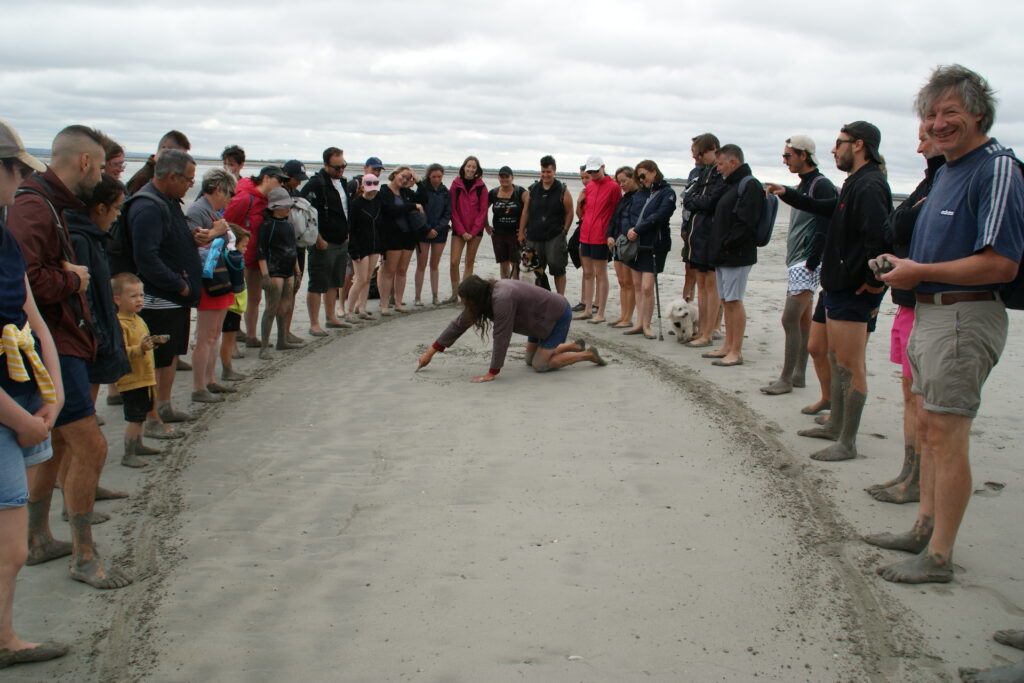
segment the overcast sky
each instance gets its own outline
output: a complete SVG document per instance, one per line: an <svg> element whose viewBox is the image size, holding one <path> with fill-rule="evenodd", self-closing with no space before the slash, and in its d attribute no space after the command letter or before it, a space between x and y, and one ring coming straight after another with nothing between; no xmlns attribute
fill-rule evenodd
<svg viewBox="0 0 1024 683"><path fill-rule="evenodd" d="M1023 2L901 0L846 2L570 2L522 0L518 2L398 2L392 1L244 2L0 1L5 31L0 48L1 117L17 128L29 147L47 147L57 130L70 123L96 125L133 152L152 152L163 132L174 127L188 134L196 154L218 155L226 144L240 144L251 158L314 160L327 145L342 147L353 167L375 154L388 164L437 162L458 165L467 154L476 154L487 168L535 169L540 155L552 153L565 171L599 153L612 168L651 157L671 176L685 176L691 167L689 139L707 130L743 148L756 175L763 180L791 181L779 158L785 138L803 132L817 140L823 171L840 180L829 152L841 124L862 118L878 125L894 191L909 191L919 180L923 163L915 154L917 122L910 108L915 93L935 65L959 62L983 74L999 92L1000 106L992 133L1005 144L1024 149Z"/></svg>

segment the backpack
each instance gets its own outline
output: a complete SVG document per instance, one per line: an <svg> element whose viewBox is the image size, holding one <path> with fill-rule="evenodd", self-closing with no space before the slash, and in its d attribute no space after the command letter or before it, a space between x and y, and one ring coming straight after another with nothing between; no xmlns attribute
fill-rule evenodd
<svg viewBox="0 0 1024 683"><path fill-rule="evenodd" d="M294 227L296 239L296 247L307 248L315 246L319 235L318 224L318 215L317 211L306 198L297 197L289 215L289 220Z"/></svg>
<svg viewBox="0 0 1024 683"><path fill-rule="evenodd" d="M1004 284L1000 290L1000 297L1007 308L1017 310L1024 310L1024 268L1019 265L1016 277L1011 281ZM1014 160L1024 175L1024 162L1014 156L1011 150L1003 149L993 153L991 157L1007 156ZM968 208L973 216L977 217L977 207L971 205L970 200L972 193L976 172L969 181L967 197ZM1024 262L1024 253L1019 261L1019 263Z"/></svg>
<svg viewBox="0 0 1024 683"><path fill-rule="evenodd" d="M770 241L778 210L779 198L773 194L765 195L762 190L763 205L761 215L755 230L755 243L757 247L765 247ZM754 181L754 176L747 176L739 181L737 200L734 212L738 210L739 202L746 186L750 182Z"/></svg>
<svg viewBox="0 0 1024 683"><path fill-rule="evenodd" d="M117 274L122 272L139 273L134 259L130 228L127 223L130 204L140 197L144 197L154 202L159 208L165 230L171 223L170 212L163 198L143 188L124 201L120 215L109 230L110 239L107 246L108 258L112 274Z"/></svg>

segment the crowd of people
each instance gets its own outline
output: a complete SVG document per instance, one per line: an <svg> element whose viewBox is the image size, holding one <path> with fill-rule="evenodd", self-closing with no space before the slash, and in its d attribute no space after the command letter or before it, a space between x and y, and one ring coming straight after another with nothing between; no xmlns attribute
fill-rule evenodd
<svg viewBox="0 0 1024 683"><path fill-rule="evenodd" d="M794 187L756 181L740 147L706 133L691 138L694 168L680 197L652 159L607 173L602 157L592 156L579 169L584 188L575 201L549 155L540 159L539 180L522 188L509 167L499 169L497 187L487 189L478 157L467 156L448 186L441 164L428 165L422 179L405 164L389 171L373 156L348 180L344 150L330 146L312 176L298 159L245 176L246 153L236 144L223 149L222 164L198 178L187 135L170 130L141 169L124 185L125 149L86 125L70 125L54 137L49 166L28 154L14 129L0 121L0 204L8 210L0 228L0 320L7 371L0 380L0 666L62 656L65 645L22 641L12 627L14 580L21 567L71 555L70 576L99 589L121 588L134 579L102 558L92 537L95 499L125 495L99 485L108 447L94 409L103 385L110 403L124 406L124 467L143 468L158 450L143 441L182 438L177 424L196 420L196 413L171 404L176 371L191 369L193 404L220 403L245 376L231 366L250 347L264 360L307 343L291 329L297 294L305 276L311 337L407 311L408 272L416 255L412 306L422 306L428 281L432 305L461 302L463 310L418 361L421 369L471 327L494 338L491 366L475 383L497 378L513 332L528 335L526 363L541 373L583 361L606 365L598 350L567 338L574 319L653 339L657 283L671 249L670 217L680 208L685 275L682 296L698 309L697 334L686 344L720 367L743 366L744 295L763 240L763 219L776 197L792 207L786 246L787 285L782 317L784 357L780 376L760 391L775 396L806 385L807 360L811 358L822 396L802 411L820 423L799 434L833 442L810 457L831 462L855 458L857 432L868 394L865 353L886 288L899 308L891 333L891 359L903 368L904 460L896 478L867 489L879 501L920 504L913 530L864 537L871 545L914 554L877 572L896 583L947 582L953 578L952 550L971 490L967 450L982 386L1004 347L1013 282L1024 250L1024 181L1013 153L988 136L996 104L986 80L965 67L939 67L916 97L920 146L928 167L921 185L893 211L877 127L863 120L842 125L830 153L846 178L839 190L821 173L816 145L808 135L792 135L782 145L782 161L800 180ZM66 506L72 542L58 541L50 527L50 504L58 483ZM484 234L489 235L500 277L496 282L473 274ZM580 299L573 307L565 297L569 260L582 270ZM554 289L517 279L521 262L554 280ZM448 245L451 298L440 297L440 260ZM609 261L619 288L619 315L609 314ZM182 200L198 180L200 196L185 209Z"/></svg>

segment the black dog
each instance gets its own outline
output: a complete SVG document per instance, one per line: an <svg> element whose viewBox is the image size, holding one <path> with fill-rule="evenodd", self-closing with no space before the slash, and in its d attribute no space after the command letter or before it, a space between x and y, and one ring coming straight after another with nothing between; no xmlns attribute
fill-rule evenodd
<svg viewBox="0 0 1024 683"><path fill-rule="evenodd" d="M536 285L545 289L551 291L550 283L543 264L537 252L533 249L523 245L520 251L520 272L533 272Z"/></svg>

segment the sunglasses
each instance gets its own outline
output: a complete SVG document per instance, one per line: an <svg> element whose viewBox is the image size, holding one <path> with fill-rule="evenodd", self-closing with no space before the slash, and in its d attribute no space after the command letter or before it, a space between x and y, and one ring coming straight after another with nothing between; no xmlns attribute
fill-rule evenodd
<svg viewBox="0 0 1024 683"><path fill-rule="evenodd" d="M837 139L835 142L835 147L837 148L841 146L842 144L847 143L855 143L857 139Z"/></svg>
<svg viewBox="0 0 1024 683"><path fill-rule="evenodd" d="M637 178L641 181L645 181L647 179L647 175L642 172L637 174Z"/></svg>
<svg viewBox="0 0 1024 683"><path fill-rule="evenodd" d="M380 181L366 181L362 183L364 187L375 187L380 185Z"/></svg>
<svg viewBox="0 0 1024 683"><path fill-rule="evenodd" d="M336 172L343 171L346 167L347 169L347 164L343 164L339 165L331 165L330 168Z"/></svg>
<svg viewBox="0 0 1024 683"><path fill-rule="evenodd" d="M793 155L790 153L783 153L782 156L783 159L786 160L790 159Z"/></svg>

